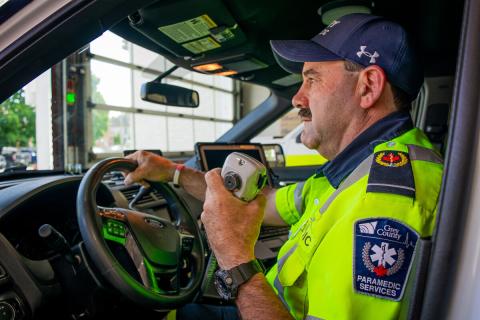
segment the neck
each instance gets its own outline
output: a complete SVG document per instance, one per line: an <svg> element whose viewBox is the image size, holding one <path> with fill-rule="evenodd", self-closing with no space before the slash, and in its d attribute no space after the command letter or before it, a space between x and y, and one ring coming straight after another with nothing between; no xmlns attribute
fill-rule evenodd
<svg viewBox="0 0 480 320"><path fill-rule="evenodd" d="M330 150L318 150L323 156L330 160L334 159L337 155L341 153L347 146L353 142L353 140L372 125L388 115L394 111L390 110L384 110L373 108L365 110L359 114L352 118L348 125L344 131L343 135L337 140L337 143L331 146Z"/></svg>

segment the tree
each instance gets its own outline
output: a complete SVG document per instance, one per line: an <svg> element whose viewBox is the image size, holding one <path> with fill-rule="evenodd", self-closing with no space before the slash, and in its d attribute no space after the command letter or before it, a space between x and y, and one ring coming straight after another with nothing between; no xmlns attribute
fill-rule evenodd
<svg viewBox="0 0 480 320"><path fill-rule="evenodd" d="M93 129L94 141L101 139L104 135L108 128L109 119L108 115L108 111L102 110L94 110L93 115Z"/></svg>
<svg viewBox="0 0 480 320"><path fill-rule="evenodd" d="M108 128L109 120L108 115L108 111L97 110L93 112L93 130L94 142L95 142L103 137ZM101 93L98 91L97 86L100 81L101 80L93 74L91 75L92 89L92 100L96 103L100 103L104 105L105 101Z"/></svg>
<svg viewBox="0 0 480 320"><path fill-rule="evenodd" d="M11 146L15 147L24 146L28 146L30 142L35 143L35 109L31 106L26 104L25 101L24 91L22 88L9 98L0 104L0 146Z"/></svg>

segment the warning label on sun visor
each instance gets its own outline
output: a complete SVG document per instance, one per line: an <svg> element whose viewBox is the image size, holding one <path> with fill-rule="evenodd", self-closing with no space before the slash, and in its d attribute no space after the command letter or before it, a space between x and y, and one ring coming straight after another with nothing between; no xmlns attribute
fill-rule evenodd
<svg viewBox="0 0 480 320"><path fill-rule="evenodd" d="M209 35L209 30L218 26L215 23L209 16L205 14L196 18L181 22L170 25L159 27L158 30L162 32L173 40L178 43L183 43ZM204 39L201 40L205 41Z"/></svg>
<svg viewBox="0 0 480 320"><path fill-rule="evenodd" d="M191 52L195 54L201 53L210 50L220 47L220 46L214 39L210 37L206 37L198 40L183 44L182 46Z"/></svg>

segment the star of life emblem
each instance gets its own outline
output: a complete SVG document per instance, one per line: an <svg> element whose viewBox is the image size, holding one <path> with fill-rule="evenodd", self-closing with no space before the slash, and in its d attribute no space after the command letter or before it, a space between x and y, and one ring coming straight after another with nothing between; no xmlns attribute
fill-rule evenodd
<svg viewBox="0 0 480 320"><path fill-rule="evenodd" d="M417 240L419 236L414 230L401 222L392 219L384 218L376 218L360 220L355 222L354 249L354 288L356 292L392 300L399 301L403 295L405 285L413 261L413 257Z"/></svg>
<svg viewBox="0 0 480 320"><path fill-rule="evenodd" d="M380 57L379 53L376 51L375 50L373 54L371 53L366 51L367 46L360 46L360 51L357 52L357 55L360 59L363 55L370 58L369 63L376 63L376 59Z"/></svg>
<svg viewBox="0 0 480 320"><path fill-rule="evenodd" d="M372 248L372 244L370 242L366 242L363 248L362 253L362 259L365 266L368 270L375 273L378 277L382 277L388 275L392 275L398 272L403 265L405 257L404 250L400 248L398 251L394 248L389 248L389 243L383 241L380 246L375 244ZM369 254L370 250L374 252L373 254Z"/></svg>

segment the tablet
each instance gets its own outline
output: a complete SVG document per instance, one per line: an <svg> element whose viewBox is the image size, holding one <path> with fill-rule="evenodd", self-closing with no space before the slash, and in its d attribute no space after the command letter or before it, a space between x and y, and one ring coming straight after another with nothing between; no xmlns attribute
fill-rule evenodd
<svg viewBox="0 0 480 320"><path fill-rule="evenodd" d="M195 144L195 149L200 166L203 171L208 171L215 168L222 168L223 165L228 155L233 152L240 152L252 157L264 164L267 169L268 186L273 186L268 163L266 160L264 151L261 144L248 143L236 144L212 143L202 143L200 142Z"/></svg>

